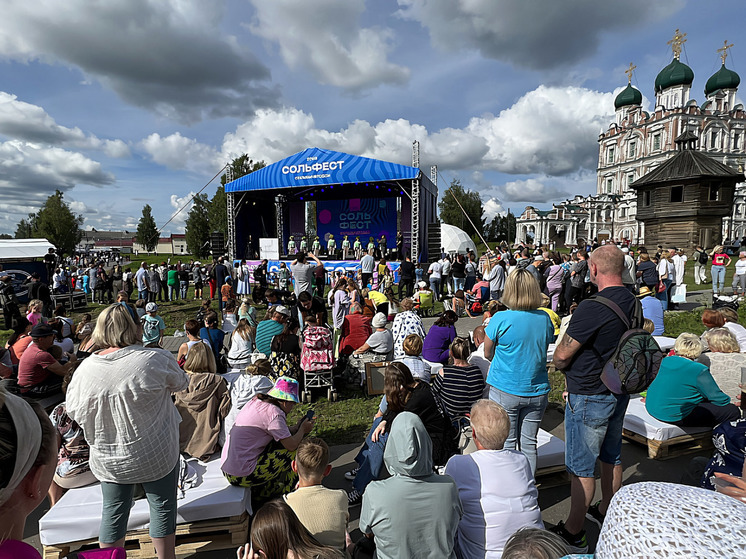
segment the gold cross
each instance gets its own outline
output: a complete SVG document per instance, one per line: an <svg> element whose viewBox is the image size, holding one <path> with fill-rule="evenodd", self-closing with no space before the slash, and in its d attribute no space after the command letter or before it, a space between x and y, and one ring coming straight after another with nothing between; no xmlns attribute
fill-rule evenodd
<svg viewBox="0 0 746 559"><path fill-rule="evenodd" d="M717 52L720 53L722 64L724 65L728 54L727 50L731 48L735 45L731 44L730 43L729 45L727 40L724 41L724 46L719 49L717 49Z"/></svg>
<svg viewBox="0 0 746 559"><path fill-rule="evenodd" d="M624 73L627 75L628 79L628 84L631 84L631 81L633 72L637 67L631 61L629 67Z"/></svg>
<svg viewBox="0 0 746 559"><path fill-rule="evenodd" d="M681 34L678 28L675 30L675 34L673 38L666 43L671 46L675 59L679 60L683 44L688 40L685 37L688 35L685 33Z"/></svg>

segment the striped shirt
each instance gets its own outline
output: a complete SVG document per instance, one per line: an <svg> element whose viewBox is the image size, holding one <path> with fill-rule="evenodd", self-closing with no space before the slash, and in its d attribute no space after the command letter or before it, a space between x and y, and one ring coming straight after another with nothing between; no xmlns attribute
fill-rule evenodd
<svg viewBox="0 0 746 559"><path fill-rule="evenodd" d="M443 368L443 375L435 375L432 382L433 391L440 399L449 417L453 418L469 413L472 405L482 397L485 387L484 377L479 367L475 365L463 367L452 365L448 365Z"/></svg>
<svg viewBox="0 0 746 559"><path fill-rule="evenodd" d="M281 333L284 329L284 325L274 320L271 319L260 322L257 326L255 344L257 351L269 356L271 353L271 343L273 337Z"/></svg>

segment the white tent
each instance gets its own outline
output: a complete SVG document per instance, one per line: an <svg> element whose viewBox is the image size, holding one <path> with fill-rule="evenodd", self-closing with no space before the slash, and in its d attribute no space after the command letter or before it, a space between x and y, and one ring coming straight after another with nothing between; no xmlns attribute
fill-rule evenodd
<svg viewBox="0 0 746 559"><path fill-rule="evenodd" d="M457 253L464 254L470 249L476 254L476 248L475 244L467 234L461 229L454 226L443 223L441 226L441 244L446 253L453 255Z"/></svg>
<svg viewBox="0 0 746 559"><path fill-rule="evenodd" d="M0 240L0 261L29 259L34 258L40 258L47 254L49 249L54 247L48 240L44 239L35 238L33 239L6 239Z"/></svg>

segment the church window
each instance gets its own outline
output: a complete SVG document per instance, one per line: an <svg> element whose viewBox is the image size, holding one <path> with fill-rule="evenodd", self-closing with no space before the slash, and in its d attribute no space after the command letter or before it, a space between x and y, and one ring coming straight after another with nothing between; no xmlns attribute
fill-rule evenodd
<svg viewBox="0 0 746 559"><path fill-rule="evenodd" d="M661 148L661 133L657 133L653 135L653 145L652 149L655 151L656 150L660 150Z"/></svg>
<svg viewBox="0 0 746 559"><path fill-rule="evenodd" d="M636 153L636 142L635 140L631 140L629 141L628 150L628 157L633 158L635 157Z"/></svg>
<svg viewBox="0 0 746 559"><path fill-rule="evenodd" d="M635 178L635 177L634 173L628 173L627 178L627 186L631 185L634 182Z"/></svg>
<svg viewBox="0 0 746 559"><path fill-rule="evenodd" d="M613 180L612 178L608 178L606 181L606 193L612 193L613 185Z"/></svg>
<svg viewBox="0 0 746 559"><path fill-rule="evenodd" d="M609 146L607 152L607 163L614 163L615 147L613 146Z"/></svg>
<svg viewBox="0 0 746 559"><path fill-rule="evenodd" d="M649 191L645 191L643 195L643 202L644 206L650 206L651 204L651 192Z"/></svg>
<svg viewBox="0 0 746 559"><path fill-rule="evenodd" d="M739 145L740 135L737 131L733 136L733 148L734 150L738 150L739 149Z"/></svg>
<svg viewBox="0 0 746 559"><path fill-rule="evenodd" d="M621 208L620 209L620 218L625 218L627 214L627 208L623 207Z"/></svg>
<svg viewBox="0 0 746 559"><path fill-rule="evenodd" d="M716 149L717 147L717 133L716 131L712 131L710 135L710 145L711 149Z"/></svg>
<svg viewBox="0 0 746 559"><path fill-rule="evenodd" d="M709 189L709 195L708 197L709 201L717 201L720 199L719 196L719 186L715 185L711 185Z"/></svg>
<svg viewBox="0 0 746 559"><path fill-rule="evenodd" d="M672 186L670 192L670 202L674 203L675 202L683 202L683 185L678 185L676 186Z"/></svg>

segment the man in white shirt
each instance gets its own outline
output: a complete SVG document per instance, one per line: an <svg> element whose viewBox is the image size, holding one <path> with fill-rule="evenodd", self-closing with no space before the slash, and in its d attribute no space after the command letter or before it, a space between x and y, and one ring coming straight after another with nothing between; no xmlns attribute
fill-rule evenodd
<svg viewBox="0 0 746 559"><path fill-rule="evenodd" d="M428 269L429 278L429 282L435 298L439 300L441 299L441 294L440 290L441 282L441 275L442 267L440 261L436 261L431 263Z"/></svg>
<svg viewBox="0 0 746 559"><path fill-rule="evenodd" d="M135 275L135 279L137 284L138 295L138 299L148 300L149 284L149 276L146 262L142 262L140 267Z"/></svg>
<svg viewBox="0 0 746 559"><path fill-rule="evenodd" d="M452 266L450 258L447 254L441 261L441 286L445 285L447 288L448 296L452 298L453 292L450 277Z"/></svg>
<svg viewBox="0 0 746 559"><path fill-rule="evenodd" d="M629 255L629 250L626 246L621 249L624 254L624 268L622 272L622 281L624 286L632 292L635 293L636 279L636 265L633 257Z"/></svg>
<svg viewBox="0 0 746 559"><path fill-rule="evenodd" d="M484 341L486 337L485 327L481 325L475 328L472 335L474 345L476 346L476 350L472 352L467 360L469 364L478 366L482 373L486 382L486 380L491 363L484 355ZM485 384L485 389L483 398L488 398L489 386Z"/></svg>
<svg viewBox="0 0 746 559"><path fill-rule="evenodd" d="M474 442L478 450L470 455L454 455L447 463L445 473L453 478L457 485L463 510L457 533L457 553L458 557L500 559L507 539L519 529L526 527L543 529L537 491L527 458L520 451L502 449L510 427L510 421L504 409L491 400L483 399L476 402L471 410L471 424Z"/></svg>
<svg viewBox="0 0 746 559"><path fill-rule="evenodd" d="M500 265L498 263L497 259L488 254L488 264L492 267L483 277L484 281L490 281L490 298L494 300L499 300L504 289L505 281L505 269Z"/></svg>
<svg viewBox="0 0 746 559"><path fill-rule="evenodd" d="M375 269L375 260L371 253L373 252L370 250L361 258L361 266L362 284L361 288L366 288L368 284L372 279L373 274Z"/></svg>

